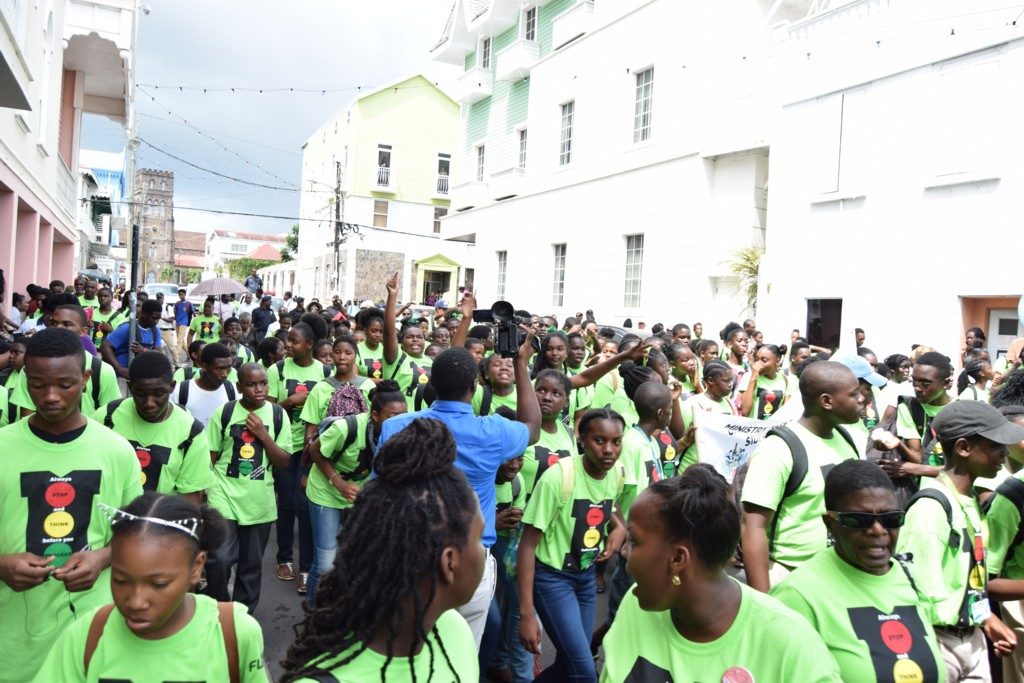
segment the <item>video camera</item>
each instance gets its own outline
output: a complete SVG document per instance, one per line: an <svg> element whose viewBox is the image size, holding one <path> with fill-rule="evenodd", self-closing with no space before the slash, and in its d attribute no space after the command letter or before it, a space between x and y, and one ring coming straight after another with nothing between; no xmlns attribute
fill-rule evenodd
<svg viewBox="0 0 1024 683"><path fill-rule="evenodd" d="M494 352L504 358L514 358L517 354L519 348L526 338L526 334L518 329L518 325L523 324L528 325L532 322L529 314L525 311L516 311L508 301L496 301L490 309L475 309L472 318L475 323L493 323L496 333Z"/></svg>

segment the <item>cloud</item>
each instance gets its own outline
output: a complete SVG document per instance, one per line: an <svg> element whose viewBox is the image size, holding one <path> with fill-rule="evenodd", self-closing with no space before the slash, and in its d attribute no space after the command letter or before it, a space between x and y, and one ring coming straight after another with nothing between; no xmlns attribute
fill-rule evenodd
<svg viewBox="0 0 1024 683"><path fill-rule="evenodd" d="M371 88L420 70L434 77L440 72L427 53L439 36L451 6L450 0L183 0L150 0L151 14L141 16L138 41L136 110L138 114L138 136L177 156L226 175L274 186L299 185L301 169L301 145L330 115L354 97L355 91L320 94L278 93L201 93L145 86L342 88L352 86ZM175 206L290 216L298 216L299 193L260 189L202 172L142 144L137 166L175 171ZM179 229L210 229L218 227L273 233L285 232L294 221L223 215L177 210L174 219ZM116 124L90 116L83 132L83 147L118 151L125 141ZM169 110L208 132L237 157L168 114Z"/></svg>

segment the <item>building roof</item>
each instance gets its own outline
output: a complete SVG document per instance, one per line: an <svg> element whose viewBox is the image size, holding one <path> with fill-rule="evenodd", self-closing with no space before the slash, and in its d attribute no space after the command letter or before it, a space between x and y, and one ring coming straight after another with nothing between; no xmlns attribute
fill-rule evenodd
<svg viewBox="0 0 1024 683"><path fill-rule="evenodd" d="M281 254L279 250L268 243L264 243L244 256L247 258L260 260L281 261Z"/></svg>
<svg viewBox="0 0 1024 683"><path fill-rule="evenodd" d="M176 254L174 258L174 264L177 266L195 268L205 268L205 256Z"/></svg>
<svg viewBox="0 0 1024 683"><path fill-rule="evenodd" d="M124 153L105 152L97 150L85 149L81 149L79 153L79 167L84 168L120 172L124 172Z"/></svg>
<svg viewBox="0 0 1024 683"><path fill-rule="evenodd" d="M174 247L176 252L190 252L205 253L206 233L189 231L174 229Z"/></svg>
<svg viewBox="0 0 1024 683"><path fill-rule="evenodd" d="M213 230L211 234L214 237L219 237L233 239L243 239L262 242L281 243L285 243L285 236L262 233L243 232L228 230Z"/></svg>

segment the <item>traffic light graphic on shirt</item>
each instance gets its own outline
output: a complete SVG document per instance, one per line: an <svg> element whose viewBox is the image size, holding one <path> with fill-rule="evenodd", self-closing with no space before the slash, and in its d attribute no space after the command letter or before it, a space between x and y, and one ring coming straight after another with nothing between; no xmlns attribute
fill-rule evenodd
<svg viewBox="0 0 1024 683"><path fill-rule="evenodd" d="M129 438L129 442L135 450L141 469L141 480L144 491L157 491L162 470L169 461L171 454L170 448L159 445L144 446Z"/></svg>
<svg viewBox="0 0 1024 683"><path fill-rule="evenodd" d="M569 549L564 558L562 570L581 571L591 566L600 552L600 545L603 540L606 526L611 514L612 500L605 500L597 504L588 499L572 500L572 517L575 521Z"/></svg>
<svg viewBox="0 0 1024 683"><path fill-rule="evenodd" d="M365 365L368 377L374 379L381 379L383 375L383 366L382 359L369 359L365 360L364 365Z"/></svg>
<svg viewBox="0 0 1024 683"><path fill-rule="evenodd" d="M232 440L232 455L226 471L227 477L257 480L263 480L266 472L264 461L264 447L255 436L242 423L230 426L229 435Z"/></svg>
<svg viewBox="0 0 1024 683"><path fill-rule="evenodd" d="M313 388L317 384L317 380L309 380L302 382L292 379L285 380L285 385L288 397L298 394L308 394ZM298 420L303 408L301 405L293 408L290 416L293 422Z"/></svg>
<svg viewBox="0 0 1024 683"><path fill-rule="evenodd" d="M670 671L659 666L653 663L641 656L637 656L632 668L623 680L623 683L673 683L674 679Z"/></svg>
<svg viewBox="0 0 1024 683"><path fill-rule="evenodd" d="M937 680L938 676L936 662L926 639L926 631L915 606L897 606L890 615L872 607L851 608L847 610L853 630L857 637L867 644L878 683L920 683Z"/></svg>
<svg viewBox="0 0 1024 683"><path fill-rule="evenodd" d="M769 418L777 412L782 401L783 393L772 389L762 389L757 391L757 415L759 419L765 419Z"/></svg>
<svg viewBox="0 0 1024 683"><path fill-rule="evenodd" d="M425 388L429 382L431 371L431 367L422 367L413 361L409 361L412 377L410 384L406 392L407 396L411 397L415 395L417 391L422 391L421 387Z"/></svg>
<svg viewBox="0 0 1024 683"><path fill-rule="evenodd" d="M62 567L73 553L84 549L88 544L87 533L93 510L93 499L99 493L102 475L101 470L77 470L60 477L50 472L23 472L20 478L21 496L26 499L28 507L26 530L26 551L41 556L53 556L52 568Z"/></svg>
<svg viewBox="0 0 1024 683"><path fill-rule="evenodd" d="M213 329L215 324L211 321L200 321L200 333L199 335L201 339L212 339L214 335Z"/></svg>
<svg viewBox="0 0 1024 683"><path fill-rule="evenodd" d="M570 456L570 451L563 449L557 449L553 451L543 446L534 445L534 454L538 467L534 481L538 481L545 471L561 459L566 458Z"/></svg>

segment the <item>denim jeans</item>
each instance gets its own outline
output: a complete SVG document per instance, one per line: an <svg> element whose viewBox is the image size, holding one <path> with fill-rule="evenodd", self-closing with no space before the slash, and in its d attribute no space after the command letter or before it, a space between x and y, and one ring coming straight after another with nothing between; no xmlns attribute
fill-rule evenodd
<svg viewBox="0 0 1024 683"><path fill-rule="evenodd" d="M596 609L596 591L595 570L593 566L581 572L560 571L537 562L534 580L534 601L541 621L556 649L556 661L535 679L539 682L558 681L581 683L593 683L597 681L596 669L590 649L590 644Z"/></svg>
<svg viewBox="0 0 1024 683"><path fill-rule="evenodd" d="M312 564L313 556L312 528L309 518L309 504L307 496L301 486L301 451L290 455L288 468L274 470L274 486L277 497L278 517L276 524L278 549L275 557L278 564L293 562L293 550L296 519L298 517L299 535L299 572L309 572Z"/></svg>
<svg viewBox="0 0 1024 683"><path fill-rule="evenodd" d="M522 645L519 639L520 614L519 609L519 594L516 579L507 575L503 560L510 538L499 535L491 551L497 561L498 577L495 600L500 610L502 624L499 642L491 661L498 669L510 669L512 683L530 683L534 678L534 657ZM486 671L486 667L481 667L482 672Z"/></svg>
<svg viewBox="0 0 1024 683"><path fill-rule="evenodd" d="M318 505L310 500L309 505L310 518L314 551L314 560L309 572L307 583L307 599L310 606L314 606L316 588L321 577L332 569L338 543L338 537L345 514L348 510Z"/></svg>

